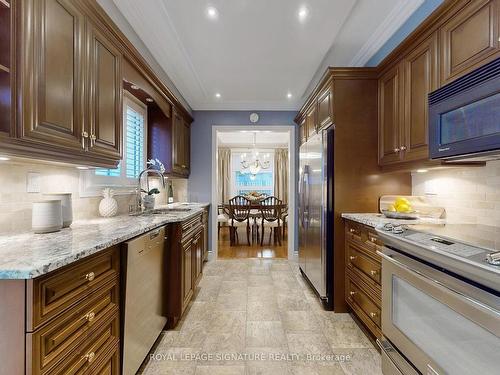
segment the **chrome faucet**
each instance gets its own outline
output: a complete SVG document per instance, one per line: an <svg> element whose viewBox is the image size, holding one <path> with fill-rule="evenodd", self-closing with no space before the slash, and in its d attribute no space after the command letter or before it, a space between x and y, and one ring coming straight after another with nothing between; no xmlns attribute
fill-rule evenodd
<svg viewBox="0 0 500 375"><path fill-rule="evenodd" d="M142 198L141 194L142 188L142 178L145 174L146 176L146 184L147 190L145 191L149 192L150 191L149 186L149 176L151 173L159 176L161 181L162 187L165 188L166 186L165 177L161 171L156 169L151 168L147 168L140 172L140 173L138 177L138 181L137 194L138 194L137 201L137 206L138 204L137 210L140 211L142 210Z"/></svg>

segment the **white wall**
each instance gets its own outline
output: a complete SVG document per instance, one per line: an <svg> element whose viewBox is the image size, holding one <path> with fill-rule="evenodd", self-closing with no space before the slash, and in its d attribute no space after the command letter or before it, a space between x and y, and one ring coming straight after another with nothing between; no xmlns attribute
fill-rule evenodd
<svg viewBox="0 0 500 375"><path fill-rule="evenodd" d="M98 217L98 207L101 197L79 198L79 185L80 171L73 167L69 167L30 162L24 162L0 161L0 234L30 230L31 222L32 202L43 199L43 193L65 192L73 194L73 214L75 220L93 218ZM26 193L27 172L39 172L41 177L41 193ZM187 180L173 179L174 199L178 201L187 201ZM132 201L132 195L120 195L115 197L119 205L119 214L127 214L129 205ZM166 192L162 191L156 200L160 204L166 201Z"/></svg>
<svg viewBox="0 0 500 375"><path fill-rule="evenodd" d="M412 173L412 185L413 195L426 195L432 203L446 208L448 222L456 223L467 223L489 225L500 227L500 161L491 161L484 167L473 167L430 171L426 173Z"/></svg>

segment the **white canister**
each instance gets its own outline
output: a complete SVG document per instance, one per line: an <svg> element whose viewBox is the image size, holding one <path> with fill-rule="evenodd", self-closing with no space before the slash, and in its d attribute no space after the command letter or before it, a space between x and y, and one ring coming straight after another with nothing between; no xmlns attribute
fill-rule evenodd
<svg viewBox="0 0 500 375"><path fill-rule="evenodd" d="M32 228L35 233L47 233L59 231L62 227L63 223L62 212L62 207L61 200L47 200L45 201L39 201L33 203L32 217Z"/></svg>
<svg viewBox="0 0 500 375"><path fill-rule="evenodd" d="M73 219L72 204L72 193L50 193L48 194L44 194L48 199L53 200L61 200L62 209L63 223L63 227L69 227L72 223Z"/></svg>

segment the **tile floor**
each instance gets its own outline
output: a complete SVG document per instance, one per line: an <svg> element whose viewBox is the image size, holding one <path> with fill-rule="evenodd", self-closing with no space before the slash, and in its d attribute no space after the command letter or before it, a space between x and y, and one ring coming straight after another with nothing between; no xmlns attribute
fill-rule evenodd
<svg viewBox="0 0 500 375"><path fill-rule="evenodd" d="M214 261L207 263L196 295L184 317L175 330L164 332L153 354L142 373L149 375L168 375L172 374L195 375L283 375L317 375L338 374L375 375L380 374L380 355L349 315L324 311L310 289L304 282L296 264L283 259L238 259Z"/></svg>

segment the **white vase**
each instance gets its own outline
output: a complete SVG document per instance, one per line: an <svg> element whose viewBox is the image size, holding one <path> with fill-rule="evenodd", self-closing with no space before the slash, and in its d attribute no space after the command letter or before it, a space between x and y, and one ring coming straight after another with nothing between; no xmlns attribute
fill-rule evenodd
<svg viewBox="0 0 500 375"><path fill-rule="evenodd" d="M155 196L153 195L145 195L143 199L144 209L147 210L153 210L155 205Z"/></svg>
<svg viewBox="0 0 500 375"><path fill-rule="evenodd" d="M51 193L47 194L43 194L50 200L61 200L62 209L63 223L63 227L69 227L72 223L73 219L72 204L72 193Z"/></svg>
<svg viewBox="0 0 500 375"><path fill-rule="evenodd" d="M108 188L103 190L103 198L100 202L99 207L99 214L103 217L112 217L116 215L118 211L118 205L117 201L113 198L114 192L110 189Z"/></svg>
<svg viewBox="0 0 500 375"><path fill-rule="evenodd" d="M55 232L59 231L62 227L63 223L62 214L62 209L61 200L49 200L45 201L33 202L32 219L32 228L35 233L46 233Z"/></svg>

